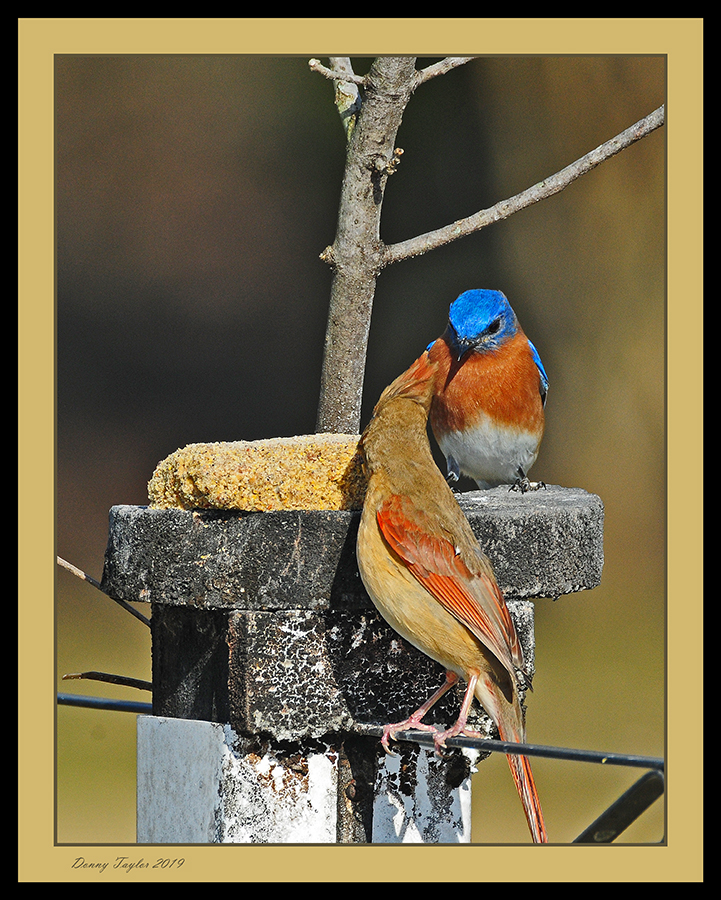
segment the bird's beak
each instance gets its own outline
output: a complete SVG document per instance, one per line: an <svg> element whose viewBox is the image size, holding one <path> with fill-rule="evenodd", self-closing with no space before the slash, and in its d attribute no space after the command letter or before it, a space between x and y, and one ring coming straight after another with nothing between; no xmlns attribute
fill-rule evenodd
<svg viewBox="0 0 721 900"><path fill-rule="evenodd" d="M451 346L456 356L456 361L460 362L467 352L474 348L475 342L471 340L459 338L453 329L450 329Z"/></svg>

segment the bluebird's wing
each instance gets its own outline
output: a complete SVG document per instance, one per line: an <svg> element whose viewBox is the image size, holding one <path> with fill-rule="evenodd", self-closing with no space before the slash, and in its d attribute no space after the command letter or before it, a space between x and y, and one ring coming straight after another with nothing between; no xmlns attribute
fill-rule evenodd
<svg viewBox="0 0 721 900"><path fill-rule="evenodd" d="M533 343L529 340L528 342L533 356L534 361L539 371L541 384L540 385L540 391L543 405L545 406L549 385L549 381L539 354Z"/></svg>
<svg viewBox="0 0 721 900"><path fill-rule="evenodd" d="M512 619L494 576L490 562L478 549L478 565L475 572L467 565L453 542L430 527L430 517L420 511L408 498L392 494L377 511L377 520L383 536L395 553L403 559L410 572L443 607L474 634L478 640L492 652L515 680L519 671L524 669L523 654Z"/></svg>

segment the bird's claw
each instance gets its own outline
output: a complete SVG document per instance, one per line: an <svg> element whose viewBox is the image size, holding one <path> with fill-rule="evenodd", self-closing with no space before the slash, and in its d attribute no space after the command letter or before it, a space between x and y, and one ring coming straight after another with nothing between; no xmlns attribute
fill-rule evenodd
<svg viewBox="0 0 721 900"><path fill-rule="evenodd" d="M526 475L522 475L509 487L509 491L515 491L523 493L536 491L542 488L547 489L546 483L542 481L536 482L531 482Z"/></svg>
<svg viewBox="0 0 721 900"><path fill-rule="evenodd" d="M396 736L397 732L414 729L426 731L434 733L434 741L438 730L435 726L422 723L421 721L411 717L405 721L385 726L381 740L381 743L387 755L395 756L397 755L389 746L389 740L396 740Z"/></svg>
<svg viewBox="0 0 721 900"><path fill-rule="evenodd" d="M398 754L388 746L388 742L382 740L381 742L386 755L389 756L397 756Z"/></svg>
<svg viewBox="0 0 721 900"><path fill-rule="evenodd" d="M460 467L454 457L448 456L446 461L447 463L447 481L450 483L454 483L458 481L460 477Z"/></svg>
<svg viewBox="0 0 721 900"><path fill-rule="evenodd" d="M396 731L398 727L397 725L386 725L384 728L381 743L386 754L392 756L398 755L389 747L389 740L396 740Z"/></svg>
<svg viewBox="0 0 721 900"><path fill-rule="evenodd" d="M436 755L441 758L447 758L452 755L454 749L449 749L445 743L448 738L455 737L466 733L465 725L458 723L442 732L437 732L434 736L434 746Z"/></svg>
<svg viewBox="0 0 721 900"><path fill-rule="evenodd" d="M441 744L435 747L435 755L440 759L444 760L448 759L452 756L454 751L446 747L444 742Z"/></svg>

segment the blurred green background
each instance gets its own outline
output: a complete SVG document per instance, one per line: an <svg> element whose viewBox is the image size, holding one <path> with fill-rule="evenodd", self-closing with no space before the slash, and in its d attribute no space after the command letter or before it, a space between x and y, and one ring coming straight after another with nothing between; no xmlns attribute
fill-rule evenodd
<svg viewBox="0 0 721 900"><path fill-rule="evenodd" d="M99 579L111 505L147 503L146 485L158 461L187 443L303 434L314 431L330 274L318 255L333 240L345 145L329 82L309 71L306 56L56 56L57 386L57 553ZM550 381L546 435L533 477L598 493L606 506L604 583L594 591L536 603L536 676L527 707L530 742L647 755L664 754L665 543L664 332L665 308L665 132L661 128L556 196L459 242L386 270L379 280L369 346L363 424L380 392L445 326L448 304L470 286L503 289L542 356ZM381 236L387 242L405 239L492 205L560 169L658 107L665 100L665 59L660 56L508 56L480 58L419 88L408 106L397 140L406 153L386 192ZM59 707L57 714L57 840L75 844L135 841L135 715ZM150 680L150 643L147 629L88 585L57 570L57 674L96 669ZM569 842L641 775L640 771L537 759L534 769L552 841ZM527 830L504 758L482 762L474 787L474 842L528 842ZM622 842L657 842L664 836L662 800L622 836ZM148 694L89 682L58 682L58 690L148 701ZM370 59L353 59L357 73L366 72Z"/></svg>

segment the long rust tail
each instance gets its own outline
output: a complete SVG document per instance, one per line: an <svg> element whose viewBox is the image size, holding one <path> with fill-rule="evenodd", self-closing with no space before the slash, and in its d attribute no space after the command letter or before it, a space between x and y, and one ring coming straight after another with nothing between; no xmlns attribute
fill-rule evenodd
<svg viewBox="0 0 721 900"><path fill-rule="evenodd" d="M519 796L521 800L532 837L535 843L547 843L548 839L541 807L529 759L519 754L508 754L507 758ZM505 729L499 728L499 733L502 740L518 742L518 738L513 735L505 733Z"/></svg>

